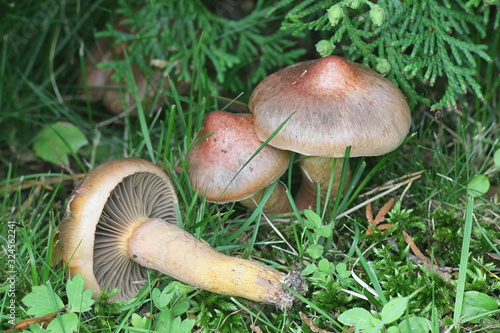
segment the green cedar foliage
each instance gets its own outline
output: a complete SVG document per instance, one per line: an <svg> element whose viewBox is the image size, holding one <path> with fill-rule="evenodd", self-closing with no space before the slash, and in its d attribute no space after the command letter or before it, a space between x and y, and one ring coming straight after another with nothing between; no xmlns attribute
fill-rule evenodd
<svg viewBox="0 0 500 333"><path fill-rule="evenodd" d="M285 38L290 34L279 29L284 16L271 16L267 13L272 9L274 1L255 1L253 8L242 14L237 13L241 6L230 7L221 14L217 9L218 4L223 5L224 1L214 2L215 9L197 0L175 1L156 1L140 6L125 0L119 0L117 14L122 23L131 26L131 31L121 31L111 24L107 25L105 31L98 33L97 37L114 37L115 45L125 41L129 45L128 50L131 62L138 64L143 71L149 66L146 59L156 59L165 60L167 65L164 71L176 82L190 82L195 76L195 71L206 71L214 76L216 82L194 82L196 87L207 84L213 94L217 85L226 91L239 92L259 82L274 70L295 63L305 51L295 47L295 41ZM127 59L106 63L105 66L114 69L126 68ZM240 69L245 67L248 72L249 64L251 69L250 75L242 77Z"/></svg>
<svg viewBox="0 0 500 333"><path fill-rule="evenodd" d="M498 27L499 16L497 8L477 0L466 1L462 0L407 0L403 1L385 0L380 1L356 0L335 1L325 0L319 1L305 0L291 10L288 14L282 28L298 34L306 30L325 31L331 34L330 42L337 47L338 54L354 61L360 62L383 73L392 81L397 83L406 95L412 108L419 102L429 106L434 110L456 106L456 96L468 92L483 100L482 89L476 79L478 60L492 61L487 52L487 46L476 42L486 36L489 21L493 19L495 27ZM427 85L432 87L439 82L433 89L424 89Z"/></svg>

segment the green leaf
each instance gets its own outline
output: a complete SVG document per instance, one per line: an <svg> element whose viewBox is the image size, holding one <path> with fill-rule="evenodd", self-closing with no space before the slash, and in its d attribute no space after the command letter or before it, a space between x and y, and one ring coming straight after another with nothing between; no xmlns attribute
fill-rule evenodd
<svg viewBox="0 0 500 333"><path fill-rule="evenodd" d="M316 259L320 258L323 252L324 247L320 245L314 244L310 246L309 246L306 251L308 254L312 259Z"/></svg>
<svg viewBox="0 0 500 333"><path fill-rule="evenodd" d="M84 290L84 284L85 282L81 274L77 274L73 279L67 281L66 289L69 303L70 307L70 311L75 312L83 312L91 310L91 306L94 304L94 300L92 298L92 289Z"/></svg>
<svg viewBox="0 0 500 333"><path fill-rule="evenodd" d="M376 327L381 321L380 319L373 317L371 317L370 320L372 327ZM381 330L377 330L376 333L379 333L380 331ZM369 332L374 333L376 332L372 332L371 331Z"/></svg>
<svg viewBox="0 0 500 333"><path fill-rule="evenodd" d="M336 265L336 270L338 274L342 279L346 279L346 278L350 277L351 273L348 269L347 271L347 267L345 263L340 263Z"/></svg>
<svg viewBox="0 0 500 333"><path fill-rule="evenodd" d="M443 319L443 323L446 325L453 325L453 319L451 317L447 316L446 315Z"/></svg>
<svg viewBox="0 0 500 333"><path fill-rule="evenodd" d="M356 330L364 330L373 327L372 322L373 317L370 312L362 308L352 308L342 313L338 318L339 321L345 325L355 326Z"/></svg>
<svg viewBox="0 0 500 333"><path fill-rule="evenodd" d="M311 210L307 209L303 211L305 212L304 213L306 218L306 226L310 229L318 229L320 228L322 224L322 220L321 217Z"/></svg>
<svg viewBox="0 0 500 333"><path fill-rule="evenodd" d="M172 289L173 290L181 295L185 295L195 290L196 290L196 288L182 283L178 281L175 281L171 283L166 287L167 289L170 285Z"/></svg>
<svg viewBox="0 0 500 333"><path fill-rule="evenodd" d="M181 318L179 317L175 317L170 323L170 328L169 332L178 332L182 333L181 328Z"/></svg>
<svg viewBox="0 0 500 333"><path fill-rule="evenodd" d="M189 302L186 300L180 302L175 304L175 305L172 309L172 315L174 316L178 316L184 313L188 310L189 306Z"/></svg>
<svg viewBox="0 0 500 333"><path fill-rule="evenodd" d="M143 317L135 313L133 313L131 317L131 325L136 328L145 329L147 328L147 322L148 318L147 317Z"/></svg>
<svg viewBox="0 0 500 333"><path fill-rule="evenodd" d="M162 292L157 288L153 289L152 296L152 298L156 306L157 307L162 310L163 309L170 303L174 295L173 293L168 293L168 289L167 291L168 285Z"/></svg>
<svg viewBox="0 0 500 333"><path fill-rule="evenodd" d="M50 323L47 327L47 331L54 333L60 333L77 332L78 330L79 319L77 314L71 312L66 314L56 316Z"/></svg>
<svg viewBox="0 0 500 333"><path fill-rule="evenodd" d="M192 330L196 322L194 319L186 319L182 321L180 328L180 332L183 333L188 333L192 332Z"/></svg>
<svg viewBox="0 0 500 333"><path fill-rule="evenodd" d="M390 326L392 327L387 328L386 333L400 333L400 331L399 327L395 326Z"/></svg>
<svg viewBox="0 0 500 333"><path fill-rule="evenodd" d="M68 153L75 153L84 145L88 144L88 141L83 132L79 128L72 124L67 122L56 122L56 123L45 125L36 136L33 147L36 155L45 161L59 165L61 162L54 150L55 149L65 164L69 164Z"/></svg>
<svg viewBox="0 0 500 333"><path fill-rule="evenodd" d="M488 191L490 187L490 183L488 179L485 175L478 175L472 179L469 183L467 187L467 191L469 195L475 197L480 196L484 194Z"/></svg>
<svg viewBox="0 0 500 333"><path fill-rule="evenodd" d="M318 270L318 267L316 265L312 264L308 264L304 269L302 272L302 275L306 276L311 274Z"/></svg>
<svg viewBox="0 0 500 333"><path fill-rule="evenodd" d="M31 316L37 317L45 315L56 312L64 307L62 300L57 296L49 285L43 285L41 286L34 286L31 293L30 293L23 298L22 301L25 305L29 307L27 314Z"/></svg>
<svg viewBox="0 0 500 333"><path fill-rule="evenodd" d="M494 154L493 161L494 159L494 164L498 167L500 167L500 149L497 149Z"/></svg>
<svg viewBox="0 0 500 333"><path fill-rule="evenodd" d="M316 229L315 228L315 233L326 238L326 237L330 237L332 233L332 226L328 225L320 227Z"/></svg>
<svg viewBox="0 0 500 333"><path fill-rule="evenodd" d="M326 259L321 259L318 263L318 269L323 272L328 273L330 272L330 264L328 260Z"/></svg>
<svg viewBox="0 0 500 333"><path fill-rule="evenodd" d="M465 292L462 311L462 314L465 318L474 316L498 309L498 305L493 298L483 293L475 291L469 291ZM473 323L478 323L480 319L475 319L470 321Z"/></svg>
<svg viewBox="0 0 500 333"><path fill-rule="evenodd" d="M425 318L421 317L408 317L403 320L398 326L400 330L401 333L426 333L431 331L431 324L429 320Z"/></svg>
<svg viewBox="0 0 500 333"><path fill-rule="evenodd" d="M326 273L318 270L319 271L314 272L312 276L313 280L318 280L316 281L325 280L328 276L329 274Z"/></svg>
<svg viewBox="0 0 500 333"><path fill-rule="evenodd" d="M405 312L408 305L409 299L408 297L398 297L393 299L383 306L381 313L382 320L385 320L386 323L390 323L395 321L401 317Z"/></svg>

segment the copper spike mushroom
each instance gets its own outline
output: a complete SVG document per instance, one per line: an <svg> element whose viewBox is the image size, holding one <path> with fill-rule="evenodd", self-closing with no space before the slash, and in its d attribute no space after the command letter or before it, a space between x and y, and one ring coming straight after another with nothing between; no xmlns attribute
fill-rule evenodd
<svg viewBox="0 0 500 333"><path fill-rule="evenodd" d="M119 83L111 77L113 72L105 68L99 68L99 64L103 64L115 58L121 60L125 59L125 51L128 47L126 42L115 44L112 38L101 38L85 63L85 77L82 72L78 79L78 83L82 90L87 86L89 102L95 102L102 101L106 109L115 114L119 114L127 110L132 117L137 114L137 101L134 93L130 88L130 80L123 78ZM130 68L139 96L139 101L145 110L155 107L160 107L167 97L159 92L163 89L170 90L170 84L164 71L167 63L161 59L147 59L146 62L150 61L151 68L146 73L144 66L140 68L137 64L131 63ZM131 34L133 29L131 25L126 23L124 19L120 18L115 21L114 28L117 31L121 31ZM175 82L178 84L176 88L179 94L185 93L188 89L190 85L185 82Z"/></svg>
<svg viewBox="0 0 500 333"><path fill-rule="evenodd" d="M206 117L201 129L193 142L194 146L190 149L188 175L194 189L198 189L200 194L205 197L207 201L221 203L238 201L248 208L255 209L263 195L264 189L279 179L288 168L290 156L290 152L277 149L267 145L251 160L252 155L262 146L262 142L256 137L253 121L253 116L249 114L235 114L223 111L211 111ZM289 212L289 202L283 185L278 183L262 210L267 213L284 213ZM246 161L250 162L245 166Z"/></svg>
<svg viewBox="0 0 500 333"><path fill-rule="evenodd" d="M374 71L363 65L349 61L337 56L328 56L317 60L304 61L283 69L269 76L260 83L252 93L249 103L249 107L255 118L256 133L260 140L265 140L290 116L289 120L268 144L280 149L295 151L309 158L303 158L300 164L303 175L308 181L304 180L296 197L296 203L299 209L303 209L316 203L316 187L315 183L319 183L323 195L328 186L334 158L343 159L347 145L351 146L350 157L383 155L395 149L403 142L409 130L411 122L410 109L402 92L390 81ZM335 180L332 191L336 194L343 160L338 160Z"/></svg>
<svg viewBox="0 0 500 333"><path fill-rule="evenodd" d="M135 115L137 106L134 94L127 86L125 80L118 82L112 79L112 72L105 68L99 68L98 65L109 61L115 56L111 48L112 42L108 39L102 39L85 62L85 82L81 73L78 80L81 87L87 86L89 98L90 102L95 102L102 101L107 110L115 114L119 114L127 109L131 115ZM163 77L161 70L152 69L152 75L144 75L136 64L131 64L130 68L137 88L140 101L145 109L151 108L156 100L158 105L164 101L165 96L159 93L162 88L169 89L169 84L167 79ZM116 58L123 59L123 51L126 46L124 42L115 47ZM119 91L121 86L122 94Z"/></svg>
<svg viewBox="0 0 500 333"><path fill-rule="evenodd" d="M108 292L119 286L118 292L109 301L127 300L134 297L147 281L147 269L157 270L187 284L216 293L243 297L251 300L273 304L282 309L293 305L294 297L284 285L303 291L305 283L295 274L285 275L275 269L254 261L228 256L220 253L177 226L176 211L178 202L171 180L158 166L145 160L134 158L125 158L107 162L92 170L74 191L69 201L61 229L62 257L68 268L70 276L81 273L85 280L86 288L93 289L93 297L99 297L104 287Z"/></svg>

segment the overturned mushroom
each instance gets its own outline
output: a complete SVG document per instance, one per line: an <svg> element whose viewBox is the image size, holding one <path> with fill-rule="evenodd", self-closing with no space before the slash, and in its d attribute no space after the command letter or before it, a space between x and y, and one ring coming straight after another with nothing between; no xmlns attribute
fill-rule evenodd
<svg viewBox="0 0 500 333"><path fill-rule="evenodd" d="M178 202L171 181L163 171L153 163L138 158L124 158L104 163L91 171L74 191L69 201L61 229L62 257L72 277L80 272L86 281L85 286L92 289L94 297L100 296L104 287L108 292L119 286L118 292L110 301L126 300L134 297L147 282L147 269L157 270L189 285L217 293L242 297L256 301L273 304L279 308L291 307L295 298L284 285L301 291L305 288L302 279L294 274L285 275L275 269L254 261L227 256L218 252L177 226L176 209Z"/></svg>

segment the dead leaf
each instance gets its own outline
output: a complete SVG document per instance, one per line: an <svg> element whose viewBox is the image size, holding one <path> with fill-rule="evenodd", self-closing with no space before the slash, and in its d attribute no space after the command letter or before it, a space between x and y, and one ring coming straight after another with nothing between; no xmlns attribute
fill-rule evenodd
<svg viewBox="0 0 500 333"><path fill-rule="evenodd" d="M256 326L252 324L253 325L250 325L251 330L256 333L263 333L263 331L259 328L261 327Z"/></svg>
<svg viewBox="0 0 500 333"><path fill-rule="evenodd" d="M6 333L10 331L16 330L20 330L21 331L25 329L29 329L29 325L37 323L42 327L47 327L48 325L53 319L57 314L61 312L67 308L67 304L66 306L57 311L43 316L25 319L17 323L12 327L6 331L4 332Z"/></svg>
<svg viewBox="0 0 500 333"><path fill-rule="evenodd" d="M300 312L299 313L300 317L309 328L310 328L312 332L319 333L334 333L320 328L315 324L314 324L312 319L308 318L304 313Z"/></svg>

